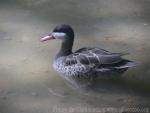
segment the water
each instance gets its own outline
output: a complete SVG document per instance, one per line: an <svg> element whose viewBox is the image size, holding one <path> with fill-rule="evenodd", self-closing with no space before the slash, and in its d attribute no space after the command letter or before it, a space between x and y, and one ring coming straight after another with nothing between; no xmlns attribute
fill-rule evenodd
<svg viewBox="0 0 150 113"><path fill-rule="evenodd" d="M83 112L91 112L90 110L98 108L104 112L114 112L114 110L118 110L123 111L127 108L132 107L138 108L139 107L147 112L150 105L149 91L150 87L149 80L150 82L149 70L150 64L149 60L150 24L149 10L150 0L92 0L94 1L86 0L67 0L63 1L59 0L23 0L21 1L17 0L13 1L9 0L4 1L2 0L0 2L0 81L0 113L38 113L45 112L43 113L60 112L65 113L69 110L74 113ZM52 68L52 62L55 55L59 49L61 41L56 40L43 43L39 42L39 39L43 36L47 35L54 27L61 23L71 24L75 30L76 38L75 36L74 50L78 49L85 46L100 47L115 52L129 52L130 54L124 58L142 62L139 66L128 70L121 78L105 81L94 81L93 85L86 86L85 81L74 81L76 86L69 83L58 75ZM89 107L89 111L85 109Z"/></svg>

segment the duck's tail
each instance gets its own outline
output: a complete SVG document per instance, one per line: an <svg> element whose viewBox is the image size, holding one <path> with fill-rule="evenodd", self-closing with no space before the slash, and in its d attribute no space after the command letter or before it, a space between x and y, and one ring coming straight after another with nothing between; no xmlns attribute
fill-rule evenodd
<svg viewBox="0 0 150 113"><path fill-rule="evenodd" d="M128 68L137 66L137 65L141 64L141 62L133 61L125 60L126 63L122 64L124 65L117 66L114 68L119 69Z"/></svg>

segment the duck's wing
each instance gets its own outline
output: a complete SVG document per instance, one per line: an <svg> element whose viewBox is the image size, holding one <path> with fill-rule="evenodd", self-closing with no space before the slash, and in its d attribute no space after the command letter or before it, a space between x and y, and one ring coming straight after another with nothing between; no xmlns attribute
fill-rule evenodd
<svg viewBox="0 0 150 113"><path fill-rule="evenodd" d="M78 50L72 54L66 57L66 64L70 65L78 63L80 63L84 65L93 65L108 64L112 64L117 63L123 60L121 57L121 56L126 54L122 53L112 53L103 49L97 48L91 48L87 47L89 48L82 48Z"/></svg>
<svg viewBox="0 0 150 113"><path fill-rule="evenodd" d="M79 48L76 52L75 50L75 53L83 53L91 51L98 54L110 54L110 52L106 50L100 48L92 47L94 48L90 47L85 47L80 49Z"/></svg>

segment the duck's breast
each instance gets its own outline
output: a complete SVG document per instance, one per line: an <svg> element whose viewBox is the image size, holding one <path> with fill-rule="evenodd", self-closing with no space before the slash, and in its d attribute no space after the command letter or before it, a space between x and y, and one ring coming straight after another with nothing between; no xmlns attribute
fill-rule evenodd
<svg viewBox="0 0 150 113"><path fill-rule="evenodd" d="M64 76L76 76L83 75L87 74L90 70L89 66L83 65L80 63L78 63L70 65L66 64L65 59L64 57L60 57L62 58L58 58L58 59L54 61L53 66L55 70Z"/></svg>

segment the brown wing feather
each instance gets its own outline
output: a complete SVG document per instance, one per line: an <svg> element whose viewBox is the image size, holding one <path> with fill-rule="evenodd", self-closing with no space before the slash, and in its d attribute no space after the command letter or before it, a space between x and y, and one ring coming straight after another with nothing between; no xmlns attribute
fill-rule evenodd
<svg viewBox="0 0 150 113"><path fill-rule="evenodd" d="M66 64L71 65L76 64L78 62L82 64L88 65L95 64L93 65L107 64L111 64L120 62L122 60L121 56L123 55L119 53L112 53L108 51L98 48L82 48L78 50L74 53L70 55L66 58Z"/></svg>

